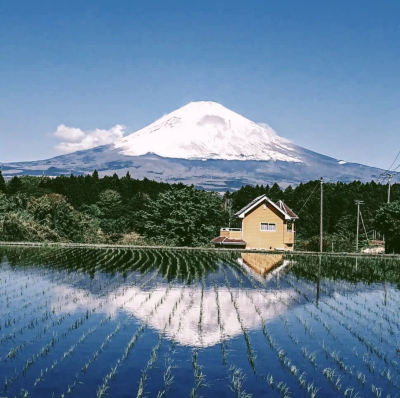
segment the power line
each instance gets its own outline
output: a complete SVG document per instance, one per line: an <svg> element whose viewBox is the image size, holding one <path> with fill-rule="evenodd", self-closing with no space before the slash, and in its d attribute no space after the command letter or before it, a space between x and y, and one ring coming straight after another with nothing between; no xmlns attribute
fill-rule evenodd
<svg viewBox="0 0 400 398"><path fill-rule="evenodd" d="M321 177L320 184L321 182L321 186L320 211L320 251L322 254L323 248L323 177Z"/></svg>
<svg viewBox="0 0 400 398"><path fill-rule="evenodd" d="M369 241L368 236L364 222L362 215L362 213L360 210L360 215L364 230L368 244L369 247Z"/></svg>
<svg viewBox="0 0 400 398"><path fill-rule="evenodd" d="M320 181L318 181L318 182L311 193L306 200L299 212L297 212L298 216L304 208L305 206L306 205L320 183Z"/></svg>
<svg viewBox="0 0 400 398"><path fill-rule="evenodd" d="M386 172L390 171L390 170L395 163L399 157L400 155L400 150L397 154L396 158L395 159L392 163L388 170L386 170Z"/></svg>
<svg viewBox="0 0 400 398"><path fill-rule="evenodd" d="M360 205L364 204L364 202L359 200L356 200L355 202L357 206L357 225L356 242L356 253L358 253L358 249L359 233L359 228L360 210Z"/></svg>

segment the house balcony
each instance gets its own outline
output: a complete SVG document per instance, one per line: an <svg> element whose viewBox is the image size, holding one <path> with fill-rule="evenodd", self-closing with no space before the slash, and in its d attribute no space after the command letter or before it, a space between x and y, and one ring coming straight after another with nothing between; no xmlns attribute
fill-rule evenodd
<svg viewBox="0 0 400 398"><path fill-rule="evenodd" d="M287 244L294 244L294 237L295 233L291 231L286 231L284 235L284 243Z"/></svg>
<svg viewBox="0 0 400 398"><path fill-rule="evenodd" d="M242 229L240 228L221 228L220 232L220 236L223 237L225 237L231 239L241 239L242 237Z"/></svg>

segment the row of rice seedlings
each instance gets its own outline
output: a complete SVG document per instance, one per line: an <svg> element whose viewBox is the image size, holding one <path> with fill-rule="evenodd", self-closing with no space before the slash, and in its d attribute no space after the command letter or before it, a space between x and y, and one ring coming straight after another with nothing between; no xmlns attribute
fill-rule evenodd
<svg viewBox="0 0 400 398"><path fill-rule="evenodd" d="M72 345L69 349L64 352L60 359L60 362L64 361L70 356L73 354L77 347L79 347L87 338L98 330L98 326L96 326L83 333L82 335L78 340L77 342ZM44 373L48 373L49 369L49 368L44 369L46 370L41 369L40 373L40 377L37 378L34 384L35 387L38 383L43 381L43 375ZM59 361L55 360L49 370L53 372ZM108 317L107 319L109 320L112 318Z"/></svg>
<svg viewBox="0 0 400 398"><path fill-rule="evenodd" d="M172 286L170 282L164 294L155 305L152 310L148 315L145 320L137 329L134 335L131 339L127 344L121 357L117 361L115 365L111 370L103 379L103 383L98 387L97 394L97 398L101 398L108 392L109 386L110 381L114 378L118 368L126 361L130 353L134 348L138 340L143 334L147 326L147 319L150 319L158 310L168 295Z"/></svg>
<svg viewBox="0 0 400 398"><path fill-rule="evenodd" d="M203 331L202 330L203 310L204 297L205 283L204 278L201 278L201 290L200 307L198 325L198 329L200 344L203 345L202 336Z"/></svg>
<svg viewBox="0 0 400 398"><path fill-rule="evenodd" d="M311 317L322 325L328 334L330 336L338 343L342 344L343 343L341 339L334 329L331 325L327 323L327 321L321 318L320 314L319 314L311 307L307 305L306 304L303 308L311 315Z"/></svg>
<svg viewBox="0 0 400 398"><path fill-rule="evenodd" d="M173 361L170 356L170 354L166 354L168 355L165 358L164 367L165 365L165 370L163 374L163 382L164 380L163 388L158 392L157 397L158 398L165 398L167 393L171 388L172 382L173 384L174 377L172 374L172 369L174 369Z"/></svg>
<svg viewBox="0 0 400 398"><path fill-rule="evenodd" d="M321 347L325 354L325 356L327 360L331 360L334 364L338 366L340 371L341 371L345 374L349 374L349 375L353 376L354 365L352 366L348 365L344 360L343 356L340 355L340 351L336 350L336 351L331 349L328 344L323 341L322 342Z"/></svg>
<svg viewBox="0 0 400 398"><path fill-rule="evenodd" d="M303 325L305 333L309 335L312 339L314 337L314 333L313 329L309 324L309 322L300 315L296 315L296 317L301 324Z"/></svg>
<svg viewBox="0 0 400 398"><path fill-rule="evenodd" d="M137 398L141 398L145 396L145 383L148 378L148 374L154 366L157 359L157 355L161 345L167 326L170 325L175 315L180 303L183 298L186 286L182 286L181 293L179 297L175 302L166 322L162 330L159 334L157 344L152 348L151 352L150 357L144 370L142 370L137 393ZM167 380L172 383L171 375L166 374ZM170 389L170 384L165 387ZM171 369L167 372L170 373Z"/></svg>
<svg viewBox="0 0 400 398"><path fill-rule="evenodd" d="M194 371L195 385L192 389L190 394L190 398L194 398L198 396L197 393L198 390L209 386L206 382L206 377L204 373L203 372L203 366L198 364L198 348L194 348L192 351L192 364Z"/></svg>
<svg viewBox="0 0 400 398"><path fill-rule="evenodd" d="M5 377L4 386L4 390L2 391L0 391L0 393L7 393L9 387L11 386L18 380L19 376L16 370L15 370L14 374L9 378L7 376Z"/></svg>
<svg viewBox="0 0 400 398"><path fill-rule="evenodd" d="M241 328L246 345L248 357L248 360L252 369L255 375L257 373L255 363L256 359L256 355L254 351L251 346L251 343L250 338L244 325L240 315L238 305L235 299L231 290L230 283L227 276L226 270L223 267L222 270L224 274L225 284L230 294L231 300L236 312L237 318Z"/></svg>
<svg viewBox="0 0 400 398"><path fill-rule="evenodd" d="M171 343L168 352L165 357L164 365L165 369L163 376L164 385L162 389L158 391L157 398L164 398L171 387L174 377L172 374L172 370L176 368L173 364L172 354L175 354L175 341L178 334L180 333L181 329L182 320L186 315L192 308L194 304L194 297L195 289L193 286L189 294L190 299L189 303L186 308L185 307L179 316L178 326L174 334L170 337Z"/></svg>
<svg viewBox="0 0 400 398"><path fill-rule="evenodd" d="M243 373L242 369L234 366L229 367L230 377L229 376L230 383L229 387L232 392L233 392L235 397L238 398L251 398L253 394L248 394L244 389L244 384L247 379L246 375Z"/></svg>
<svg viewBox="0 0 400 398"><path fill-rule="evenodd" d="M101 355L113 339L117 333L121 330L121 325L119 322L114 331L107 335L105 339L100 346L98 350L93 353L92 359L89 359L83 367L80 372L75 375L75 378L72 384L67 386L67 394L71 394L74 389L78 383L78 379L82 374L86 374L90 365L94 362L98 360L99 355ZM112 376L110 377L115 377L116 369L112 369ZM66 394L61 394L64 395Z"/></svg>
<svg viewBox="0 0 400 398"><path fill-rule="evenodd" d="M263 319L263 333L267 340L271 349L276 352L281 363L283 368L288 371L289 371L299 385L299 387L306 390L308 394L311 398L316 398L317 394L320 389L313 383L315 382L307 383L306 379L306 375L305 371L301 372L297 366L293 364L292 360L288 357L286 353L278 344L272 336L268 330L265 322ZM273 384L273 377L270 375L266 377L272 388Z"/></svg>
<svg viewBox="0 0 400 398"><path fill-rule="evenodd" d="M137 252L132 250L122 250L119 257L114 263L110 263L110 267L103 268L103 272L114 274L115 273L122 275L128 270L129 270L132 264L136 261L137 257Z"/></svg>
<svg viewBox="0 0 400 398"><path fill-rule="evenodd" d="M338 391L340 391L342 387L342 381L341 381L343 376L342 376L339 374L337 374L335 369L327 368L325 368L322 372L323 374L331 384L334 389Z"/></svg>
<svg viewBox="0 0 400 398"><path fill-rule="evenodd" d="M227 350L227 346L225 328L224 324L221 318L221 311L219 299L218 289L216 285L215 277L215 273L213 273L213 278L212 278L216 301L217 315L217 319L218 325L220 332L220 344L222 356L222 362L225 367L227 364L227 360L226 356Z"/></svg>

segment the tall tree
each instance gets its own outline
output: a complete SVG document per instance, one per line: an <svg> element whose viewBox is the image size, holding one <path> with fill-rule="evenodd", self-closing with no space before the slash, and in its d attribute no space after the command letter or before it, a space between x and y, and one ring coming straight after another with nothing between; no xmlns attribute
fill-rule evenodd
<svg viewBox="0 0 400 398"><path fill-rule="evenodd" d="M380 232L384 234L385 238L385 249L386 253L400 253L400 201L396 201L391 203L390 203L383 206L378 210L375 221L376 227Z"/></svg>
<svg viewBox="0 0 400 398"><path fill-rule="evenodd" d="M0 169L0 192L6 193L7 190L5 180L2 174L2 172Z"/></svg>
<svg viewBox="0 0 400 398"><path fill-rule="evenodd" d="M18 176L14 176L8 183L7 188L8 193L13 194L19 193L22 188L22 184L21 180Z"/></svg>
<svg viewBox="0 0 400 398"><path fill-rule="evenodd" d="M222 201L218 194L204 191L197 190L192 186L183 188L177 187L159 195L157 199L149 202L142 214L144 221L144 233L146 237L151 239L157 243L174 245L179 246L200 246L208 243L214 237L218 235L220 227L227 221L227 215L224 211Z"/></svg>

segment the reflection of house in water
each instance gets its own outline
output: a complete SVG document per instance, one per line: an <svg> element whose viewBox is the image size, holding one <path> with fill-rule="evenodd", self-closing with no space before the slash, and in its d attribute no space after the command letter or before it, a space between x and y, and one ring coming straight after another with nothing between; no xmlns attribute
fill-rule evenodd
<svg viewBox="0 0 400 398"><path fill-rule="evenodd" d="M264 275L277 266L283 264L283 255L277 254L271 254L249 253L241 253L241 257L239 260L254 270L258 273Z"/></svg>
<svg viewBox="0 0 400 398"><path fill-rule="evenodd" d="M241 228L221 228L220 235L210 242L217 247L237 247L249 249L293 251L294 247L294 223L298 218L296 214L281 201L275 203L265 195L261 195L255 199L235 214L242 226Z"/></svg>

